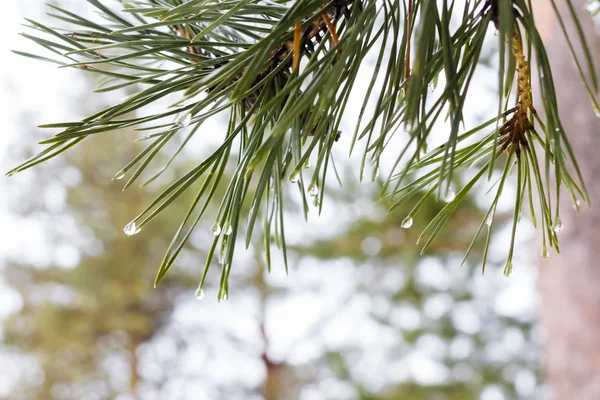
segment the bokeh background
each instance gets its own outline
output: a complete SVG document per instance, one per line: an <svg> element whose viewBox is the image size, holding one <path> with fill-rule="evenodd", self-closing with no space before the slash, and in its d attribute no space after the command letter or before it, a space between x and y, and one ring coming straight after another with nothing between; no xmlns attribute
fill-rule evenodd
<svg viewBox="0 0 600 400"><path fill-rule="evenodd" d="M203 222L160 287L152 288L155 272L186 207L189 196L171 207L141 233L129 238L121 230L168 181L209 153L206 137L189 145L182 162L172 167L165 179L143 189L134 187L122 192L123 183L110 178L140 150L136 132L122 131L100 135L39 167L0 181L0 399L373 399L486 400L546 398L547 390L540 372L543 335L537 320L539 301L535 288L539 259L532 228L524 216L513 275L509 279L502 275L507 229L501 229L493 236L491 262L482 276L479 249L461 266L462 257L482 217L480 208L489 203L482 190L465 204L423 257L415 239L443 202L431 202L408 229L400 228L409 206L387 213L386 203L375 203L381 193L381 181L359 183L355 158L348 158L348 137L336 144L336 158L344 187L330 183L322 216L311 210L309 221L303 221L298 194L289 189L287 227L291 264L288 276L280 262L267 274L259 243L236 256L228 301L217 303L218 268L209 272L203 300L193 297L211 240L210 217ZM10 49L39 51L19 34L24 17L50 23L43 0L10 0L3 3L0 49L0 171L6 171L41 148L35 144L50 134L35 127L43 123L76 120L125 97L129 93L92 94L97 78L77 69L63 69L9 53ZM492 33L468 111L468 126L481 121L494 106L495 56ZM91 13L91 7L81 0L51 2L80 13ZM205 130L220 130L225 119L216 118ZM167 146L162 162L175 148ZM351 131L352 121L348 119L345 130ZM498 211L510 212L510 203Z"/></svg>

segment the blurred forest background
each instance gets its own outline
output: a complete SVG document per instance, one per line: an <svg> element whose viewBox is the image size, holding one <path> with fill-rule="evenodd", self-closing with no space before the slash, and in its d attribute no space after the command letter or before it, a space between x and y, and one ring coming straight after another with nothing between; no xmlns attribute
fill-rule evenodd
<svg viewBox="0 0 600 400"><path fill-rule="evenodd" d="M288 276L279 262L268 275L259 245L240 255L232 272L229 301L217 303L218 267L210 270L203 300L193 298L211 239L210 218L203 221L164 282L155 290L152 286L157 267L194 193L172 206L138 236L126 237L121 228L149 202L169 176L143 189L122 190L123 183L110 178L139 151L138 132L118 132L99 136L40 168L0 181L0 312L0 399L368 399L489 400L546 398L547 390L540 373L542 335L537 323L536 269L525 244L510 280L502 277L502 250L482 275L478 248L462 267L462 257L482 216L478 208L485 203L478 197L465 204L424 257L415 239L443 202L430 202L408 230L401 227L409 207L386 214L386 203L375 203L381 192L379 182L359 185L346 148L341 148L336 161L341 170L343 188L331 181L323 215L318 219L315 210L304 223L297 194L289 190L287 224L292 260ZM98 82L81 71L67 70L6 54L8 49L32 46L16 37L23 16L43 20L43 1L13 1L7 4L5 34L12 39L1 44L0 95L11 103L0 109L8 133L0 139L0 167L4 171L38 149L31 144L47 135L33 127L41 123L77 119L108 104L106 95L88 95ZM169 172L173 176L186 169L210 149L198 147ZM52 1L66 8L87 11L83 1ZM495 93L483 83L478 102L495 100ZM493 249L502 245L507 233L500 231L493 239ZM525 226L521 244L535 241ZM486 106L479 105L471 117L476 123ZM163 164L177 148L166 148ZM493 66L495 54L492 47L488 62Z"/></svg>

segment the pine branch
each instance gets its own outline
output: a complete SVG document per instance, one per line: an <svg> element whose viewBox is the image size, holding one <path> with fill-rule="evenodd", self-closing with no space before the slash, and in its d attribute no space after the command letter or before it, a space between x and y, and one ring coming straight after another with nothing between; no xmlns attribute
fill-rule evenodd
<svg viewBox="0 0 600 400"><path fill-rule="evenodd" d="M480 181L490 179L499 166L503 172L491 189L495 194L477 235L487 226L489 244L497 205L509 178L517 186L510 248L505 273L510 274L517 227L523 206L528 204L533 221L543 231L543 257L551 246L558 251L560 187L565 187L575 205L588 199L575 158L559 118L551 68L528 2L503 0L469 1L460 6L453 1L411 0L361 0L301 0L293 2L261 0L170 0L122 1L123 9L114 11L100 0L87 0L106 20L101 24L51 4L51 16L68 24L69 28L54 28L29 20L27 37L52 53L54 58L23 52L19 54L100 75L104 79L97 92L107 92L130 87L137 91L126 99L77 122L43 125L63 130L41 143L48 147L7 174L12 175L62 153L90 136L130 127L145 133L149 146L116 174L114 179L128 178L126 188L137 182L169 141L180 140L179 148L159 173L148 178L142 186L157 180L207 120L221 113L229 113L229 123L220 146L181 178L175 180L125 228L125 234L134 235L188 189L198 192L174 237L159 270L155 284L168 272L211 202L220 204L212 229L214 239L200 285L200 292L214 253L218 255L222 273L219 298L225 300L237 236L244 231L245 243L249 247L258 217L262 218L263 241L269 269L272 242L282 249L287 264L284 224L284 184L288 180L298 188L307 214L309 207L306 192L320 211L323 204L327 175L333 162L331 151L342 133L338 130L357 79L366 79L362 65L368 56L377 60L351 139L351 152L361 140L364 151L359 173L362 180L367 162L377 168L392 137L404 128L409 134L405 147L398 151L386 184L391 210L414 196L422 196L403 224L407 228L426 199L436 195L449 202L422 233L425 251L459 205ZM490 26L496 26L499 47L498 112L489 121L461 134L465 101L481 58L484 41L490 37ZM596 70L580 28L576 37L584 52L580 61L567 35L574 59L594 107L600 110L594 97L597 92ZM443 115L448 119L448 142L427 152L428 137ZM453 194L452 176L470 165L476 168L471 180ZM146 107L164 99L175 99L170 107L150 113ZM531 65L536 65L540 92L531 90ZM564 21L551 1L565 35ZM217 196L217 187L226 184L225 194ZM534 103L544 111L545 122L537 113ZM580 27L569 1L570 17ZM310 160L316 161L311 169L304 168ZM368 114L367 104L375 104ZM440 82L438 90L429 92Z"/></svg>

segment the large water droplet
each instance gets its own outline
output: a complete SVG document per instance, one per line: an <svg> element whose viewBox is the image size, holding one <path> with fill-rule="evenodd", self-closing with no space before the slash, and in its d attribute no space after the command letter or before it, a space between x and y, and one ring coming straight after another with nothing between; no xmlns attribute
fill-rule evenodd
<svg viewBox="0 0 600 400"><path fill-rule="evenodd" d="M221 226L217 223L216 223L212 225L211 230L212 234L215 236L219 236L221 233Z"/></svg>
<svg viewBox="0 0 600 400"><path fill-rule="evenodd" d="M563 224L559 217L555 221L553 228L554 232L558 233L562 231L563 229Z"/></svg>
<svg viewBox="0 0 600 400"><path fill-rule="evenodd" d="M449 189L446 194L444 198L444 201L448 203L452 202L455 199L456 195L454 191L450 189Z"/></svg>
<svg viewBox="0 0 600 400"><path fill-rule="evenodd" d="M290 183L297 183L299 179L299 174L295 173L297 174L294 174L290 175L289 179Z"/></svg>
<svg viewBox="0 0 600 400"><path fill-rule="evenodd" d="M128 236L132 236L140 232L141 230L142 229L138 227L134 221L132 221L124 227L123 232Z"/></svg>
<svg viewBox="0 0 600 400"><path fill-rule="evenodd" d="M223 231L224 235L231 235L232 231L233 231L232 228L231 224L228 223L224 226Z"/></svg>
<svg viewBox="0 0 600 400"><path fill-rule="evenodd" d="M493 223L493 219L494 219L492 215L490 214L487 218L485 224L489 227L491 227Z"/></svg>
<svg viewBox="0 0 600 400"><path fill-rule="evenodd" d="M195 297L196 297L197 300L203 300L205 295L203 289L199 289L196 293Z"/></svg>
<svg viewBox="0 0 600 400"><path fill-rule="evenodd" d="M319 190L318 186L314 183L312 183L308 188L308 193L311 197L315 197L318 195L319 191Z"/></svg>
<svg viewBox="0 0 600 400"><path fill-rule="evenodd" d="M411 227L412 227L413 223L413 219L410 215L403 220L403 221L401 225L402 228L407 229Z"/></svg>
<svg viewBox="0 0 600 400"><path fill-rule="evenodd" d="M126 174L127 173L123 170L122 170L118 172L113 176L112 180L119 180L123 179Z"/></svg>
<svg viewBox="0 0 600 400"><path fill-rule="evenodd" d="M541 257L544 259L548 258L550 254L548 249L546 245L544 244L541 251Z"/></svg>

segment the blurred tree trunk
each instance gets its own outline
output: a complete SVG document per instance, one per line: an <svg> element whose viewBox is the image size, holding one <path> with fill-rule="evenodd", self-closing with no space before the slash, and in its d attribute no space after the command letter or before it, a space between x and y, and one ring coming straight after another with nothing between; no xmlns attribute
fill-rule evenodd
<svg viewBox="0 0 600 400"><path fill-rule="evenodd" d="M560 234L561 254L541 263L539 285L542 301L542 322L546 333L545 356L545 372L551 386L554 399L600 400L600 154L600 120L595 115L558 24L545 16L552 14L550 2L539 1L540 13L536 15L536 20L542 22L540 30L545 40L555 80L561 117L583 173L593 208L582 205L580 213L574 211L567 195L563 190L561 217L565 227ZM590 15L584 10L584 1L576 0L574 5L579 12L596 65L600 66L600 36L594 28ZM569 21L568 12L565 4L559 4L563 16ZM570 29L575 46L579 48L574 29Z"/></svg>

